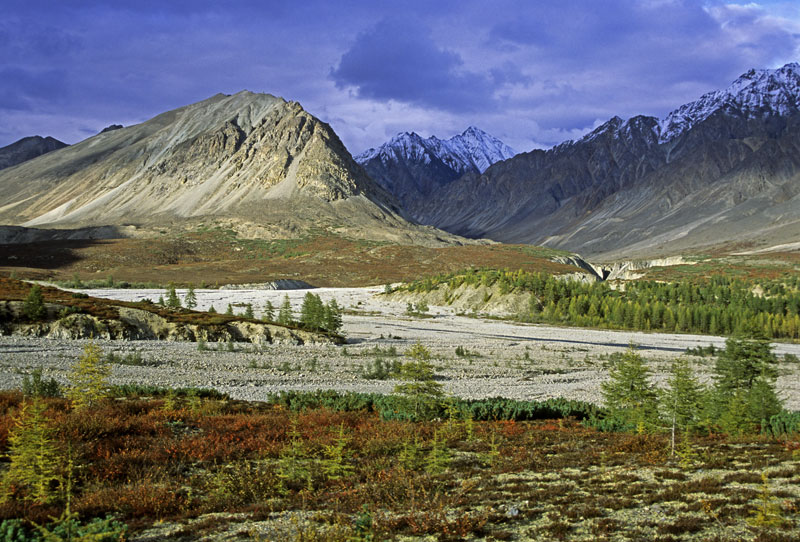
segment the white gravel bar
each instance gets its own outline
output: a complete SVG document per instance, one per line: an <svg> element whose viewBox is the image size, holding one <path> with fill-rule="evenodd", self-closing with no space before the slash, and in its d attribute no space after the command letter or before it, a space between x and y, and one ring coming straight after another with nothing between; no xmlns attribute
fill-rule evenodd
<svg viewBox="0 0 800 542"><path fill-rule="evenodd" d="M310 290L196 290L199 311L213 306L222 313L230 302L236 313L244 312L244 304L250 303L258 317L268 299L277 309L287 295L297 314L307 291L315 292L325 301L334 298L345 310L343 331L349 340L346 346L309 345L305 346L269 345L260 349L244 343L236 344L234 353L227 350L228 345L210 343L208 351L199 351L196 343L153 341L95 341L106 351L123 355L138 353L147 366L113 365L113 383L136 383L172 387L201 387L218 389L236 399L262 400L276 391L325 389L389 393L397 382L362 378L376 357L374 349L394 349L401 354L418 340L432 351L436 374L448 393L467 398L502 397L539 400L556 396L600 403L600 384L608 374L608 356L635 344L650 363L657 385L663 384L670 361L691 348L710 345L724 347L725 338L699 335L625 332L514 323L510 321L459 316L450 307L431 307L428 319L405 316L405 305L380 298L381 287L371 288L322 288ZM81 354L86 342L0 336L0 390L20 387L24 376L40 366L46 376L65 382L71 365ZM800 410L800 366L782 362L777 386L789 409ZM155 301L165 290L100 289L83 291L92 296L132 301L148 298ZM695 370L707 381L713 362L712 358L691 357ZM800 356L800 344L775 343L775 352L780 356L789 353ZM476 357L457 357L454 351L459 345ZM186 291L177 290L181 299Z"/></svg>

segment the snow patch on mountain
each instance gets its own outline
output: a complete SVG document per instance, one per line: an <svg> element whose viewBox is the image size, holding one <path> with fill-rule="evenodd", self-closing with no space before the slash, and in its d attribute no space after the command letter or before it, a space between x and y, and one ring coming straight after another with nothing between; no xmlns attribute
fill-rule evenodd
<svg viewBox="0 0 800 542"><path fill-rule="evenodd" d="M568 140L553 149L565 148L578 142L589 142L609 133L615 139L631 140L631 138L644 136L648 143L663 143L673 140L708 118L717 111L722 111L729 115L752 119L763 118L769 116L783 116L800 112L800 63L791 63L777 69L752 69L742 75L727 88L707 93L697 100L683 105L670 113L662 120L652 117L640 116L625 120L615 116L577 140Z"/></svg>
<svg viewBox="0 0 800 542"><path fill-rule="evenodd" d="M777 69L752 69L742 75L727 88L705 94L698 100L685 104L669 114L660 124L660 142L665 142L673 139L684 133L719 110L734 115L740 115L746 118L759 118L771 115L787 115L793 112L797 112L800 107L800 63L791 63Z"/></svg>
<svg viewBox="0 0 800 542"><path fill-rule="evenodd" d="M385 165L393 162L412 162L429 164L433 159L438 159L458 173L464 173L476 170L481 173L494 163L513 157L516 153L513 149L498 139L475 127L470 127L462 133L443 141L435 136L424 138L413 132L400 133L376 149L372 148L355 157L356 161L362 165L377 157Z"/></svg>

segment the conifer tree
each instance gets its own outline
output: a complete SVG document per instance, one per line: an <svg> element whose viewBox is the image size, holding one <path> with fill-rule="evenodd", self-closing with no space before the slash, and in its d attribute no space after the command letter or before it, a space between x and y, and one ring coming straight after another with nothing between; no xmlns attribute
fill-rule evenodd
<svg viewBox="0 0 800 542"><path fill-rule="evenodd" d="M189 309L194 309L197 305L197 300L195 290L193 284L190 284L184 297L184 306Z"/></svg>
<svg viewBox="0 0 800 542"><path fill-rule="evenodd" d="M282 325L291 325L294 319L290 300L287 293L282 303L279 310L277 322Z"/></svg>
<svg viewBox="0 0 800 542"><path fill-rule="evenodd" d="M267 300L265 304L262 316L263 321L272 322L275 320L275 309L273 305L270 300Z"/></svg>
<svg viewBox="0 0 800 542"><path fill-rule="evenodd" d="M111 374L111 366L102 355L102 350L94 342L90 342L85 346L84 355L73 366L69 379L70 385L67 392L67 396L76 410L84 409L93 405L106 396L108 388L108 380Z"/></svg>
<svg viewBox="0 0 800 542"><path fill-rule="evenodd" d="M429 360L431 356L429 350L418 341L406 353L413 361L401 364L397 373L397 378L403 382L394 386L393 393L403 395L408 405L408 414L414 419L418 420L428 418L436 411L443 393L443 385L435 380L433 368Z"/></svg>
<svg viewBox="0 0 800 542"><path fill-rule="evenodd" d="M324 311L324 318L323 327L328 331L334 333L339 332L343 324L342 321L342 311L335 299L331 299L326 305Z"/></svg>
<svg viewBox="0 0 800 542"><path fill-rule="evenodd" d="M311 329L320 329L323 327L324 315L324 306L319 296L307 291L304 297L303 303L301 307L300 322L302 326Z"/></svg>
<svg viewBox="0 0 800 542"><path fill-rule="evenodd" d="M174 284L169 284L167 291L166 306L170 308L176 309L181 307L181 303L176 291Z"/></svg>
<svg viewBox="0 0 800 542"><path fill-rule="evenodd" d="M715 379L712 406L715 415L723 429L729 432L738 433L752 431L764 420L780 412L782 404L775 390L775 383L777 376L777 359L768 341L762 338L728 338L725 350L718 356L714 371Z"/></svg>
<svg viewBox="0 0 800 542"><path fill-rule="evenodd" d="M636 351L632 345L619 359L609 373L609 379L601 384L602 395L612 418L628 425L650 424L655 420L657 397L649 379L650 371L647 367L644 360Z"/></svg>
<svg viewBox="0 0 800 542"><path fill-rule="evenodd" d="M26 298L23 303L23 312L27 318L34 321L43 318L46 314L46 309L41 289L36 283L31 288Z"/></svg>
<svg viewBox="0 0 800 542"><path fill-rule="evenodd" d="M254 314L252 304L248 303L246 306L245 311L243 316L248 319L252 319L254 318Z"/></svg>
<svg viewBox="0 0 800 542"><path fill-rule="evenodd" d="M8 435L9 450L7 456L11 462L4 474L2 481L2 501L9 500L12 490L25 489L24 499L44 503L51 501L60 480L58 473L58 454L52 436L52 430L44 413L47 407L43 400L37 398L30 402L23 402Z"/></svg>
<svg viewBox="0 0 800 542"><path fill-rule="evenodd" d="M700 418L704 391L694 374L686 358L681 357L673 361L670 368L670 375L667 383L667 387L664 391L661 398L662 410L668 423L672 425L673 429L683 431L690 429Z"/></svg>

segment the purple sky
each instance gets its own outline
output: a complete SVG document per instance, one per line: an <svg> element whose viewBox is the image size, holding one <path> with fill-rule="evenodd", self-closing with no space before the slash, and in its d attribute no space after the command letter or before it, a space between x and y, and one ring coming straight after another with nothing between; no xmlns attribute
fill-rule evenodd
<svg viewBox="0 0 800 542"><path fill-rule="evenodd" d="M473 124L497 136L519 151L551 145L582 134L612 116L662 115L710 90L724 87L749 68L774 68L800 58L800 6L796 0L708 2L686 0L430 1L337 0L269 1L141 0L131 2L4 0L0 25L0 147L30 134L49 135L73 144L114 123L129 125L220 92L233 93L243 89L274 94L300 102L309 112L330 123L354 154L381 143L401 130L448 137Z"/></svg>

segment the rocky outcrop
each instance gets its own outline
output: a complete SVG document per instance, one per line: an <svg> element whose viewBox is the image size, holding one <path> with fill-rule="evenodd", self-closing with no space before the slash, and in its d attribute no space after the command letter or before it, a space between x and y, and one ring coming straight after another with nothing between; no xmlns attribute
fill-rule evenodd
<svg viewBox="0 0 800 542"><path fill-rule="evenodd" d="M577 267L586 271L599 280L634 280L640 278L645 274L638 272L655 267L664 267L685 264L694 264L680 256L676 256L646 260L623 261L606 264L595 264L587 261L577 254L567 256L554 256L551 261Z"/></svg>
<svg viewBox="0 0 800 542"><path fill-rule="evenodd" d="M513 291L504 293L498 285L486 286L481 284L473 285L464 283L459 286L451 289L447 284L443 284L427 292L412 292L402 288L396 290L388 294L380 294L395 302L416 304L422 302L430 306L448 307L454 309L458 313L480 314L499 317L527 315L530 309L531 297L531 292L517 292ZM598 280L594 274L578 272L569 274L559 275L554 276L560 280L584 282L594 282Z"/></svg>
<svg viewBox="0 0 800 542"><path fill-rule="evenodd" d="M40 321L28 323L22 315L22 301L0 301L0 330L1 334L66 339L82 339L86 338L132 340L203 341L212 342L246 342L256 344L338 344L343 340L339 337L271 324L240 320L234 320L222 323L188 323L171 320L149 311L121 306L117 308L118 315L114 317L100 317L82 313L73 313L64 305L46 303L47 316Z"/></svg>

